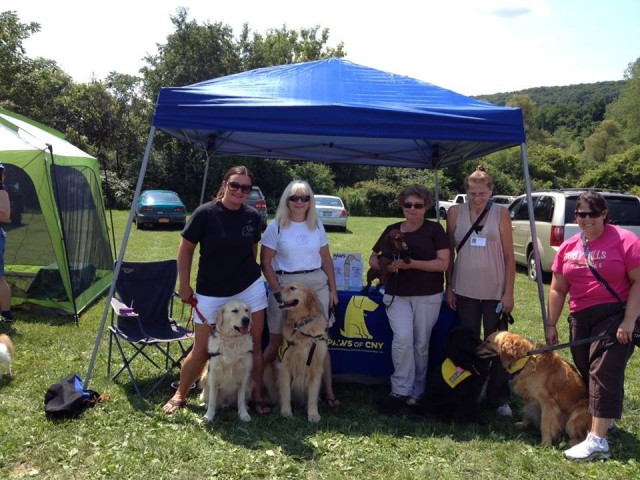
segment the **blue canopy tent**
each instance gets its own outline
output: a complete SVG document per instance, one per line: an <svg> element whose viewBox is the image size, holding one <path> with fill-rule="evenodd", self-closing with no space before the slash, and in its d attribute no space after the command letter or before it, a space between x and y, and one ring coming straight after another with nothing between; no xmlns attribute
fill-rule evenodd
<svg viewBox="0 0 640 480"><path fill-rule="evenodd" d="M437 189L437 172L440 168L507 148L521 146L527 193L531 190L526 156L524 122L521 109L489 104L422 81L358 65L343 59L331 59L258 69L181 87L164 87L159 93L148 141L121 249L114 271L114 281L104 311L101 330L104 326L134 216L134 207L138 199L147 167L155 130L159 129L207 153L207 168L203 177L202 202L210 155L235 155L330 163L345 163L434 169ZM86 380L87 384L102 332L99 331ZM545 298L539 282L539 290Z"/></svg>

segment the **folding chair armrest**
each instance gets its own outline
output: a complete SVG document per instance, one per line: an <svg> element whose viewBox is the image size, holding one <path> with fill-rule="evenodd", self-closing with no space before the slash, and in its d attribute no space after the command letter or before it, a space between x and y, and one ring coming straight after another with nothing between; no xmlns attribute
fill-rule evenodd
<svg viewBox="0 0 640 480"><path fill-rule="evenodd" d="M138 317L138 314L134 312L133 308L129 307L125 304L116 298L114 296L111 300L111 306L116 315L130 317L134 316Z"/></svg>

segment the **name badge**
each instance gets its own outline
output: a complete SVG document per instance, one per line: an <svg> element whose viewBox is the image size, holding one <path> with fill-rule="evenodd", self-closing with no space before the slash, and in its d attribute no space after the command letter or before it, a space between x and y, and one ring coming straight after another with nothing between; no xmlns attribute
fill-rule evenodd
<svg viewBox="0 0 640 480"><path fill-rule="evenodd" d="M478 247L486 247L486 238L484 237L477 237L473 236L475 237L471 237L470 242L471 240L471 246Z"/></svg>

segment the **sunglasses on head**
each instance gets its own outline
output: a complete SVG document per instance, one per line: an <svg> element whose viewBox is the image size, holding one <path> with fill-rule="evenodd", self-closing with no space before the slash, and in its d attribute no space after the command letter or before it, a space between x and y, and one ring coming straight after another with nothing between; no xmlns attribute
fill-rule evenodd
<svg viewBox="0 0 640 480"><path fill-rule="evenodd" d="M302 202L306 203L310 201L310 196L308 195L292 195L288 197L288 200L294 202L302 201Z"/></svg>
<svg viewBox="0 0 640 480"><path fill-rule="evenodd" d="M575 213L576 217L583 219L588 218L586 217L593 218L598 218L602 215L602 211L598 212L592 211L576 211Z"/></svg>
<svg viewBox="0 0 640 480"><path fill-rule="evenodd" d="M406 209L412 209L410 208L421 209L425 207L424 203L417 202L415 203L408 202L404 202L402 206Z"/></svg>
<svg viewBox="0 0 640 480"><path fill-rule="evenodd" d="M229 181L228 180L227 185L231 191L235 191L239 189L245 194L251 192L252 188L252 185L245 184L241 184L237 182L233 181Z"/></svg>

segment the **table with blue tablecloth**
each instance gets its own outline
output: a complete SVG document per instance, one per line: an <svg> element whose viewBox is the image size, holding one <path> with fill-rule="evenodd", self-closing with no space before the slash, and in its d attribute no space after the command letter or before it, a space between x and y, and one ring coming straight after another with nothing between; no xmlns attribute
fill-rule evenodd
<svg viewBox="0 0 640 480"><path fill-rule="evenodd" d="M389 377L393 371L391 356L392 333L382 300L382 294L374 294L372 288L368 294L363 294L358 291L338 291L339 301L336 313L336 321L329 331L329 350L331 357L333 374L359 374L377 377ZM438 321L432 332L429 357L429 366L438 365L444 360L444 341L447 333L458 321L455 313L443 301Z"/></svg>

